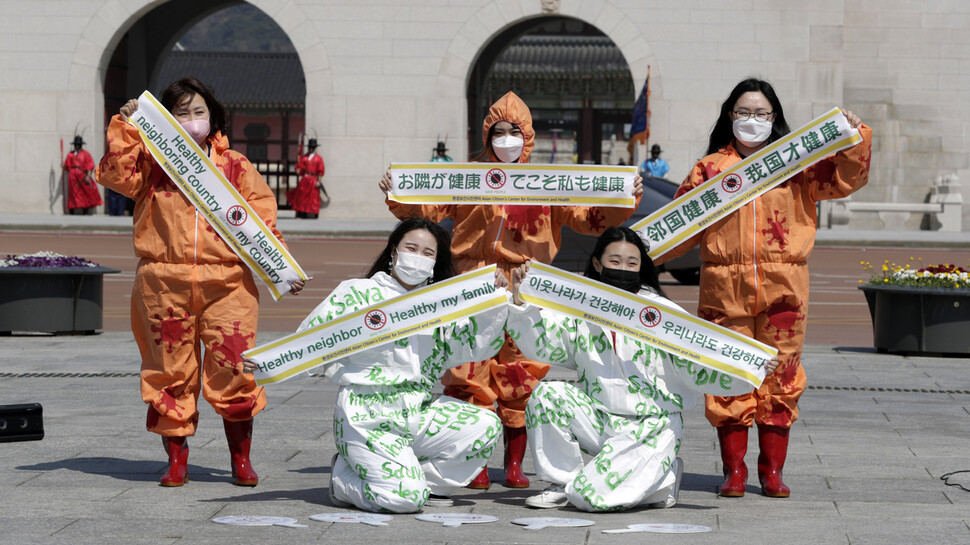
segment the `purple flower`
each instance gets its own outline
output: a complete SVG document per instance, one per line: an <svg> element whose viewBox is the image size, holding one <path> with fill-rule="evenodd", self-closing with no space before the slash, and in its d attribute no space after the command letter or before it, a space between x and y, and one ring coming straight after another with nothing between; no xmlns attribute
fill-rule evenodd
<svg viewBox="0 0 970 545"><path fill-rule="evenodd" d="M0 267L21 268L36 268L43 267L48 268L79 267L95 267L99 265L83 258L74 256L69 257L51 252L44 251L32 254L8 255L0 260Z"/></svg>

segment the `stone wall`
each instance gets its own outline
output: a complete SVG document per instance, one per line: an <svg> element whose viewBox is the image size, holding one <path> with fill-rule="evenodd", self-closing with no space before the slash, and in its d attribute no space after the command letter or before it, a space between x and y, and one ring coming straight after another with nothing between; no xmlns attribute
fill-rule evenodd
<svg viewBox="0 0 970 545"><path fill-rule="evenodd" d="M663 145L673 179L680 179L702 154L721 101L739 80L751 74L774 82L791 125L797 127L836 104L855 110L876 132L872 180L857 200L923 201L935 177L953 172L966 180L968 103L970 88L970 4L957 0L926 2L899 0L821 0L799 3L782 0L664 1L620 0L327 0L251 0L286 31L300 55L307 79L306 126L316 128L327 167L326 185L335 202L324 214L332 218L385 218L387 213L375 184L390 161L425 160L438 134L449 134L452 156L466 156L466 97L467 79L481 51L497 34L512 26L553 12L593 24L617 44L629 64L638 91L651 66L652 141ZM1 0L0 29L0 171L1 213L49 213L51 176L59 176L59 139L70 140L77 125L83 127L90 152L98 158L102 152L104 70L118 41L145 13L165 2L141 0ZM198 0L216 6L221 0Z"/></svg>

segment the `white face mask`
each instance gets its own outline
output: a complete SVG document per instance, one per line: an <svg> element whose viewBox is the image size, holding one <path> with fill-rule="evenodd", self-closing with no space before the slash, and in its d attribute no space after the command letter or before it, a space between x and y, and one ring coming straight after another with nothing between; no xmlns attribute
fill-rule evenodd
<svg viewBox="0 0 970 545"><path fill-rule="evenodd" d="M502 136L492 140L492 147L497 157L504 162L515 162L521 155L524 145L524 139L516 136Z"/></svg>
<svg viewBox="0 0 970 545"><path fill-rule="evenodd" d="M747 145L756 145L765 141L770 137L772 129L772 121L759 121L753 117L748 119L737 119L733 121L733 132L738 141Z"/></svg>
<svg viewBox="0 0 970 545"><path fill-rule="evenodd" d="M398 252L392 267L393 275L401 282L405 284L416 286L423 283L433 276L436 259L426 257L410 252Z"/></svg>

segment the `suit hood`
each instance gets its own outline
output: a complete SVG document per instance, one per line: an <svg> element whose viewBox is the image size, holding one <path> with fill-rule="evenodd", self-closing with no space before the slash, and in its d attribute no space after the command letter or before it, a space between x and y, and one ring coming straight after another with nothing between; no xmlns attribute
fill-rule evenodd
<svg viewBox="0 0 970 545"><path fill-rule="evenodd" d="M491 106L483 124L483 146L491 151L490 143L488 139L489 132L493 125L501 121L507 121L517 126L522 132L524 144L518 163L527 163L532 150L534 146L535 134L533 127L531 113L527 105L517 95L510 91ZM494 153L490 152L492 162L502 162Z"/></svg>

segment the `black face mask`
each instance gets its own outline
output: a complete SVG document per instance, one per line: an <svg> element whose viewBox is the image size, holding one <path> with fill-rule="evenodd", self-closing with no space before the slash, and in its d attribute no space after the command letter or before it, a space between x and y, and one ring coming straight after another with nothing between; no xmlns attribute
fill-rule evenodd
<svg viewBox="0 0 970 545"><path fill-rule="evenodd" d="M608 268L604 266L600 273L602 281L619 289L633 293L638 293L641 287L640 271L636 271Z"/></svg>

